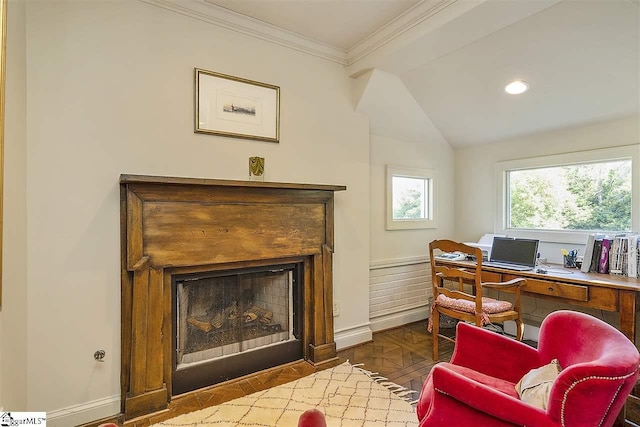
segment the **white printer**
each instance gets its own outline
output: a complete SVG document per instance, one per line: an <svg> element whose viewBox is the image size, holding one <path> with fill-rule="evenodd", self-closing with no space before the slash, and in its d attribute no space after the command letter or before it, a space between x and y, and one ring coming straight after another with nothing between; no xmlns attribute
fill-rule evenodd
<svg viewBox="0 0 640 427"><path fill-rule="evenodd" d="M483 256L483 261L490 259L493 242L493 238L497 236L498 237L507 237L503 234L490 234L488 233L483 235L477 243L473 242L464 242L466 245L479 248L481 249Z"/></svg>

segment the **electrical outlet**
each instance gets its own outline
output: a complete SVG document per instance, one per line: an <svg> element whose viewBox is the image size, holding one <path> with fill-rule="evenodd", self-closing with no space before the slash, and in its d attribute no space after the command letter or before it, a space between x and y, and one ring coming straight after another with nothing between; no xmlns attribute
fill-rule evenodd
<svg viewBox="0 0 640 427"><path fill-rule="evenodd" d="M333 304L333 316L336 317L340 315L340 302L338 301L334 301Z"/></svg>

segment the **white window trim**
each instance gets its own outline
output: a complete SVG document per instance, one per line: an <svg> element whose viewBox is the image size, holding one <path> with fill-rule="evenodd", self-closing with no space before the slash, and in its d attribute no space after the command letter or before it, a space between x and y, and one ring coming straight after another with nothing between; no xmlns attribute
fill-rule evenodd
<svg viewBox="0 0 640 427"><path fill-rule="evenodd" d="M426 229L433 228L437 228L437 174L435 170L402 167L387 165L386 170L386 230ZM399 176L411 178L421 178L426 180L430 183L429 194L430 198L429 205L430 210L429 215L430 219L413 219L393 220L393 209L392 180L394 176Z"/></svg>
<svg viewBox="0 0 640 427"><path fill-rule="evenodd" d="M536 239L547 242L584 244L591 231L564 231L528 230L507 228L507 172L512 170L534 168L549 167L599 161L632 160L632 230L638 232L640 224L640 145L630 145L603 149L591 150L530 158L498 162L495 167L495 185L496 193L494 233L507 235L511 237Z"/></svg>

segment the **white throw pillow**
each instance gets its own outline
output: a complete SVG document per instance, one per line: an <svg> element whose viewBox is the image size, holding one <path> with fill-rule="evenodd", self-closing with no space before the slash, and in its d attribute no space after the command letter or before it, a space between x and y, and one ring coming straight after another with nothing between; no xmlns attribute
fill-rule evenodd
<svg viewBox="0 0 640 427"><path fill-rule="evenodd" d="M550 363L539 368L533 369L523 376L516 385L515 388L522 401L536 407L545 410L547 409L551 387L554 381L562 370L557 359L553 359Z"/></svg>

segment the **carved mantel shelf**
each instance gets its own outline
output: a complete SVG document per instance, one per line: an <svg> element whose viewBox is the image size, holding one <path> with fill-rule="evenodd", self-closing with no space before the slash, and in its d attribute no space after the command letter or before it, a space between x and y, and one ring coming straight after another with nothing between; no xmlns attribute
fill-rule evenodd
<svg viewBox="0 0 640 427"><path fill-rule="evenodd" d="M305 316L303 326L304 358L315 365L335 361L336 349L333 332L332 295L332 275L334 192L346 190L346 186L129 175L120 175L121 215L122 368L121 373L122 409L126 420L166 408L171 398L172 365L171 330L172 303L171 286L172 275L193 272L265 265L275 262L298 262L304 264L304 290Z"/></svg>
<svg viewBox="0 0 640 427"><path fill-rule="evenodd" d="M263 188L280 189L309 190L332 191L342 191L346 190L346 186L319 184L293 183L270 182L260 181L224 180L214 179L171 177L155 176L139 175L123 174L120 178L120 184L132 184L137 183L154 184L197 185L210 186L233 187Z"/></svg>

